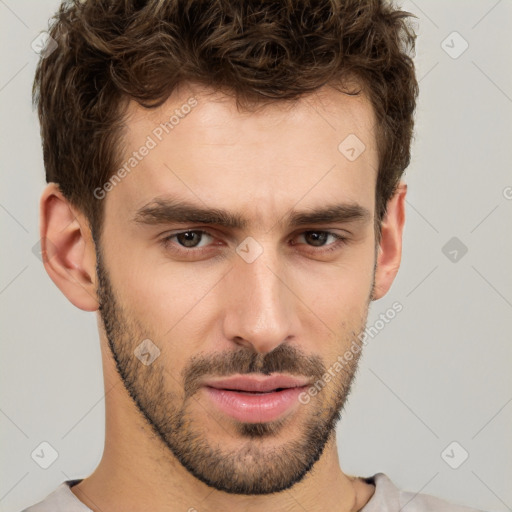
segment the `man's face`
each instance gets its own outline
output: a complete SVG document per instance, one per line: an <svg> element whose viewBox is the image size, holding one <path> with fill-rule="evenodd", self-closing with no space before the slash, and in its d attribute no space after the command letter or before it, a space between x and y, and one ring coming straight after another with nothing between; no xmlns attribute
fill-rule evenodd
<svg viewBox="0 0 512 512"><path fill-rule="evenodd" d="M107 194L98 265L100 312L119 374L136 405L168 449L196 478L222 491L243 494L264 494L286 489L305 476L333 434L357 367L358 351L333 372L333 366L364 330L373 284L375 259L374 198L378 163L372 110L364 97L348 96L333 90L324 90L293 105L272 104L257 112L239 112L231 98L186 89L172 96L162 107L149 112L132 104L127 121L125 162L129 171ZM298 400L318 380L322 390L306 399ZM265 394L245 389L255 383L265 386ZM220 379L239 376L250 379L219 384ZM206 211L210 215L192 214L183 205ZM294 381L268 381L275 376L293 377ZM165 129L161 128L178 109L175 117ZM331 368L330 378L321 378ZM272 382L281 390L271 391Z"/></svg>

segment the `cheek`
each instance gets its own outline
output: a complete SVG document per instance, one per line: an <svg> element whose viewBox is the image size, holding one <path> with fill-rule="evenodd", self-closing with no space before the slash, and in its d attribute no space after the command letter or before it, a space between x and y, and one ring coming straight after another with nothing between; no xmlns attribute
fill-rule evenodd
<svg viewBox="0 0 512 512"><path fill-rule="evenodd" d="M373 251L374 247L372 243L360 243L357 248L351 249L337 262L324 265L311 265L306 269L296 269L294 278L299 285L300 293L314 313L318 314L322 319L329 320L328 325L338 325L342 322L349 323L354 319L359 322L362 311L366 309L370 294L373 278L375 260Z"/></svg>
<svg viewBox="0 0 512 512"><path fill-rule="evenodd" d="M163 335L191 310L198 304L215 282L215 277L206 272L199 273L193 265L177 264L161 257L156 261L149 261L146 254L142 251L136 249L123 251L123 256L109 264L111 278L118 296L129 313L135 317L141 324L150 327L152 331ZM156 252L155 247L147 252ZM130 257L124 257L127 253Z"/></svg>
<svg viewBox="0 0 512 512"><path fill-rule="evenodd" d="M136 322L137 329L142 331L139 335L151 339L160 350L159 364L165 368L169 386L174 389L181 389L181 370L189 363L192 356L204 350L204 345L209 343L213 324L217 316L214 285L203 271L199 279L197 271L180 271L178 266L167 264L160 267L138 265L137 271L120 273L119 269L116 278L116 293L121 300L126 317Z"/></svg>
<svg viewBox="0 0 512 512"><path fill-rule="evenodd" d="M364 328L366 320L373 276L374 257L365 257L362 253L360 258L348 263L327 269L324 274L316 275L316 279L309 279L309 286L303 296L309 298L306 302L314 314L309 316L316 327L311 326L314 344L311 348L314 352L321 353L325 363L328 368L353 345L359 343L358 336ZM319 339L320 333L324 333L326 337L323 342ZM347 368L351 365L347 361ZM374 249L370 248L369 254Z"/></svg>

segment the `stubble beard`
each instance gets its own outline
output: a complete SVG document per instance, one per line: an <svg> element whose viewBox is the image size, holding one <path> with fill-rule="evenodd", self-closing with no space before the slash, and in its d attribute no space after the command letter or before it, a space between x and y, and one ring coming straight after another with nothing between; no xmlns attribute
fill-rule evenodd
<svg viewBox="0 0 512 512"><path fill-rule="evenodd" d="M216 375L283 372L311 377L320 382L327 368L317 356L304 356L289 345L282 344L268 354L260 354L243 349L233 352L221 354L216 358L200 359L193 357L184 372L184 382L179 382L183 392L181 396L169 391L168 383L179 379L170 368L166 368L161 357L147 367L134 356L134 348L144 339L151 338L151 328L146 328L129 316L116 298L99 250L97 253L97 262L99 310L108 342L119 376L141 415L175 458L195 477L207 485L225 493L248 495L263 495L282 491L291 487L304 478L321 456L327 443L335 436L335 428L347 399L356 373L360 352L355 353L353 359L345 361L342 371L304 407L309 409L303 422L292 430L300 429L300 434L281 444L272 443L272 449L267 442L285 431L289 418L263 423L250 423L234 422L235 431L240 443L236 449L228 450L219 442L209 439L196 412L207 413L203 408L190 408L195 402L198 378L211 371ZM351 346L354 341L359 345L357 333L353 331L341 347ZM364 330L368 310L367 306L359 333ZM230 432L233 428L230 422L225 430Z"/></svg>

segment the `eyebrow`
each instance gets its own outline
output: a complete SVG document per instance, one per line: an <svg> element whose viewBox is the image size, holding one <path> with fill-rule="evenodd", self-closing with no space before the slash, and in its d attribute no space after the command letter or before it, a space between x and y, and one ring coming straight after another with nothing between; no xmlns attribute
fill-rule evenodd
<svg viewBox="0 0 512 512"><path fill-rule="evenodd" d="M155 198L137 211L133 218L134 223L148 225L155 225L177 223L192 223L214 225L226 228L240 230L246 228L250 222L242 215L218 208L209 208L190 203L186 201L166 198ZM365 223L371 221L372 215L367 208L355 203L342 203L303 210L290 210L277 224L286 225L293 228L311 224L341 223L356 222Z"/></svg>

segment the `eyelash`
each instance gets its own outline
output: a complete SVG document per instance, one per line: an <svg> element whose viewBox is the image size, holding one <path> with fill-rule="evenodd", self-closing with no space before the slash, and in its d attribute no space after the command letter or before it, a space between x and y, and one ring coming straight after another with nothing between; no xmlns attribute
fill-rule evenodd
<svg viewBox="0 0 512 512"><path fill-rule="evenodd" d="M172 239L184 233L199 233L203 235L205 234L213 238L215 236L204 230L194 230L190 229L169 235L161 239L161 243L165 249L170 249L171 244L174 246L172 250L179 255L185 255L200 254L210 249L210 245L203 248L185 248L171 243ZM340 249L342 246L347 244L347 238L333 232L325 230L307 230L300 233L298 236L310 233L320 233L329 235L335 238L336 241L326 246L321 246L317 247L313 246L309 246L314 252L319 254L328 253Z"/></svg>

